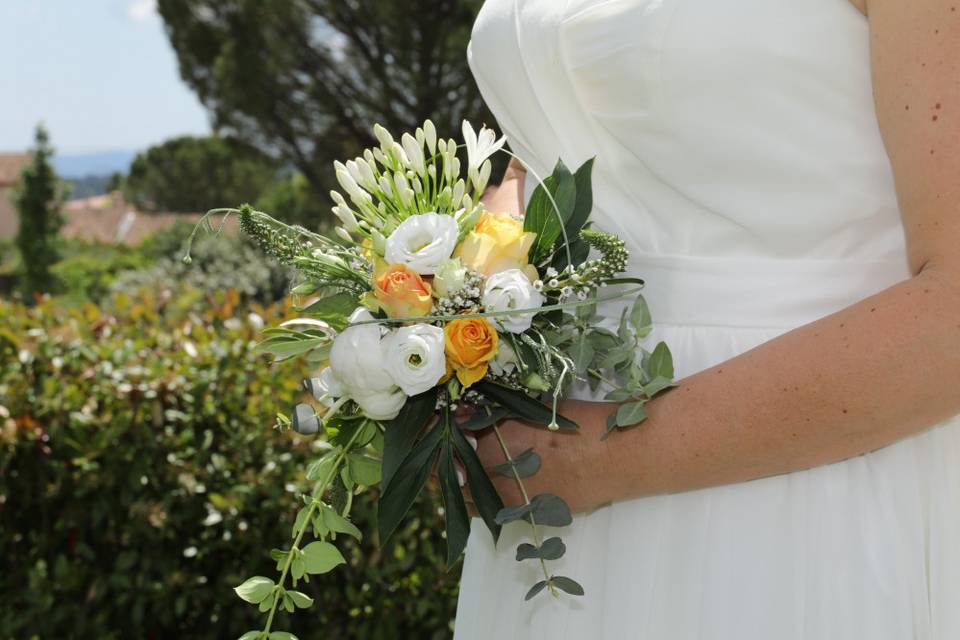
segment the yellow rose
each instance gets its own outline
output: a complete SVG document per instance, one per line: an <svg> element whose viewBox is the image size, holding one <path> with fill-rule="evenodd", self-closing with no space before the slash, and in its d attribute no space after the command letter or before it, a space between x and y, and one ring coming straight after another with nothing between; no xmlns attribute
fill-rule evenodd
<svg viewBox="0 0 960 640"><path fill-rule="evenodd" d="M523 231L523 223L506 214L484 212L476 225L454 252L454 257L459 257L465 265L488 276L511 269L522 269L533 280L538 279L535 269L528 264L528 253L536 238L536 233Z"/></svg>
<svg viewBox="0 0 960 640"><path fill-rule="evenodd" d="M374 277L374 297L379 304L386 312L388 316L396 318L421 316L429 314L432 308L432 303L430 286L415 272L402 265L398 264L377 270Z"/></svg>
<svg viewBox="0 0 960 640"><path fill-rule="evenodd" d="M455 371L460 383L466 388L484 377L488 369L488 364L496 355L498 348L498 336L496 331L486 319L478 318L452 320L444 326L445 342L445 349L448 371Z"/></svg>

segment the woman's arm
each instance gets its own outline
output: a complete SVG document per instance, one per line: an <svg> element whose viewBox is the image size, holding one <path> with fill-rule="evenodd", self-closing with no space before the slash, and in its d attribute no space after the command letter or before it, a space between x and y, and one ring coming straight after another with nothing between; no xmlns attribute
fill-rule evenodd
<svg viewBox="0 0 960 640"><path fill-rule="evenodd" d="M830 316L794 330L708 370L682 380L678 386L648 404L648 418L641 426L599 439L612 405L573 401L563 403L562 412L581 423L581 434L553 433L508 421L502 429L515 452L533 445L544 459L541 472L525 481L532 492L549 491L563 496L579 511L613 500L742 481L821 465L871 451L929 427L960 412L960 0L869 0L872 70L877 115L894 172L914 277ZM487 465L503 461L494 438L482 437L479 452ZM520 500L511 481L497 480L508 503Z"/></svg>

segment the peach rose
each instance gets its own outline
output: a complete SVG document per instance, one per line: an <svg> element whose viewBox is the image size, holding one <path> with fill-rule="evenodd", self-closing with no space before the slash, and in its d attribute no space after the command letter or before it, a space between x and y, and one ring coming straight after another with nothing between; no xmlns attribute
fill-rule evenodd
<svg viewBox="0 0 960 640"><path fill-rule="evenodd" d="M463 240L454 253L454 257L459 257L465 265L488 276L511 269L522 269L533 280L537 279L536 270L529 264L528 253L536 238L536 234L532 232L524 232L522 223L507 214L484 212L473 229Z"/></svg>
<svg viewBox="0 0 960 640"><path fill-rule="evenodd" d="M379 304L386 312L388 316L396 318L421 316L429 314L432 308L432 303L430 285L423 280L420 275L403 265L395 264L375 273L374 282L374 297Z"/></svg>
<svg viewBox="0 0 960 640"><path fill-rule="evenodd" d="M448 371L454 371L464 388L468 387L483 378L487 372L489 361L495 357L498 350L498 335L492 325L484 318L465 318L448 322L444 327L445 341L445 349Z"/></svg>

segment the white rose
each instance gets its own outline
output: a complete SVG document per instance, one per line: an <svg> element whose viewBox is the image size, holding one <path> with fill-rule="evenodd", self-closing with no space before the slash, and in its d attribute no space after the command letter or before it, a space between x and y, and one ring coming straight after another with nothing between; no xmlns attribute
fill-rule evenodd
<svg viewBox="0 0 960 640"><path fill-rule="evenodd" d="M464 288L466 279L467 269L459 258L452 258L442 262L436 271L432 285L434 293L439 297L446 297Z"/></svg>
<svg viewBox="0 0 960 640"><path fill-rule="evenodd" d="M486 311L508 311L514 309L540 308L545 300L541 293L537 291L526 274L521 269L510 269L505 271L494 274L487 278L481 300ZM496 325L500 325L511 333L521 333L530 327L534 316L532 312L498 317L489 319Z"/></svg>
<svg viewBox="0 0 960 640"><path fill-rule="evenodd" d="M349 326L336 337L331 348L328 387L331 391L335 390L355 401L367 417L376 420L386 420L395 417L406 400L406 396L396 384L384 365L380 326L375 323L355 326ZM357 308L348 319L351 323L374 319L366 308Z"/></svg>
<svg viewBox="0 0 960 640"><path fill-rule="evenodd" d="M436 385L446 372L444 345L444 333L441 328L426 324L416 324L403 327L387 335L383 340L386 367L403 392L411 396L427 391Z"/></svg>
<svg viewBox="0 0 960 640"><path fill-rule="evenodd" d="M456 245L459 233L459 228L456 221L452 216L431 212L409 217L399 224L396 229L386 240L384 257L389 264L402 264L422 275L434 273L442 262L450 257Z"/></svg>

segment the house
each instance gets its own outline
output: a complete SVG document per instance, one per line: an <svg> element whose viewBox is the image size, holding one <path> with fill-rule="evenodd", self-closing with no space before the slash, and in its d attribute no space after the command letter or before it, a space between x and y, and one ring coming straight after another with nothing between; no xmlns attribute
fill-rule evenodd
<svg viewBox="0 0 960 640"><path fill-rule="evenodd" d="M132 244L138 243L151 233L165 229L180 221L196 223L202 215L198 213L145 213L137 210L135 206L125 201L121 192L116 191L108 194L68 201L63 205L62 212L64 223L60 233L63 237L98 242ZM236 223L235 216L228 221L227 227L232 229ZM210 222L216 226L222 218L218 216Z"/></svg>
<svg viewBox="0 0 960 640"><path fill-rule="evenodd" d="M22 171L32 161L32 156L28 154L0 154L0 239L15 237L18 227L18 218L14 202L13 191L15 186L19 183Z"/></svg>

